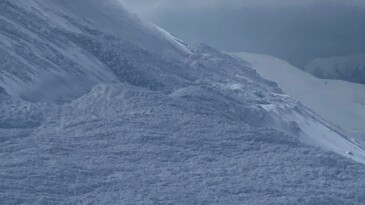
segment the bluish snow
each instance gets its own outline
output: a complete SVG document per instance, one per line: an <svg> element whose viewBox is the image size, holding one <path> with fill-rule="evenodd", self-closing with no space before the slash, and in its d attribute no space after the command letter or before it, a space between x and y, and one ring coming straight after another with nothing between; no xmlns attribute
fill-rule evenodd
<svg viewBox="0 0 365 205"><path fill-rule="evenodd" d="M266 108L285 107L286 112L297 112L300 119L311 119L317 127L326 125L300 103L285 95L274 83L264 79L244 62L204 45L187 45L158 29L154 29L132 16L121 7L109 7L117 5L117 1L85 0L76 1L66 0L1 0L0 5L0 16L13 22L0 20L0 41L0 86L0 91L0 204L208 204L365 204L365 166L351 159L359 153L344 157L332 150L320 149L317 144L308 145L302 141L309 135L303 135L302 120L279 118ZM91 14L77 11L93 12L105 14L112 10L112 16L117 15L118 21L109 19L107 14L100 19L88 18ZM148 40L159 45L140 45ZM124 26L120 28L102 27L109 25ZM310 133L310 137L315 138L318 133Z"/></svg>

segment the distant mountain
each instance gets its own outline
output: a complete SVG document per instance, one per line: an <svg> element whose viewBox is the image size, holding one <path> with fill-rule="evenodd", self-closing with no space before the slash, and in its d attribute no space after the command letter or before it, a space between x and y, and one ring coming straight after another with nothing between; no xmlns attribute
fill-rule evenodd
<svg viewBox="0 0 365 205"><path fill-rule="evenodd" d="M144 23L124 9L117 0L1 0L0 5L0 135L0 204L234 204L364 204L365 165L365 151L357 144L298 102L282 92L276 84L261 77L248 63L204 45L188 45L155 26Z"/></svg>
<svg viewBox="0 0 365 205"><path fill-rule="evenodd" d="M355 55L346 56L315 59L313 60L306 66L305 71L319 78L326 79L336 79L343 80L351 82L365 84L365 54L357 54Z"/></svg>

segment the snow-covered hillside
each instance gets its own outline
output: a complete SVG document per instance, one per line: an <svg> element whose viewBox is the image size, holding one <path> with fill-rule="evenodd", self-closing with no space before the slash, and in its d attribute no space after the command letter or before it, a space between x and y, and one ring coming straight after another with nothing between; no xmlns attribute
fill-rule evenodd
<svg viewBox="0 0 365 205"><path fill-rule="evenodd" d="M248 62L265 78L276 82L283 91L301 102L332 124L346 131L347 135L352 137L360 141L365 145L365 86L363 85L337 80L324 80L314 77L282 60L270 56L245 53L237 53L236 55L242 58Z"/></svg>
<svg viewBox="0 0 365 205"><path fill-rule="evenodd" d="M365 84L365 54L363 53L347 56L338 56L327 58L314 59L306 66L305 71L319 78L326 79L338 79L347 81L357 83Z"/></svg>
<svg viewBox="0 0 365 205"><path fill-rule="evenodd" d="M331 126L301 104L282 92L276 84L263 78L245 62L204 45L186 45L159 28L142 22L121 7L118 0L27 0L1 0L0 5L1 38L0 92L0 204L234 204L351 204L360 205L365 203L365 153L361 147L336 131Z"/></svg>
<svg viewBox="0 0 365 205"><path fill-rule="evenodd" d="M0 2L0 25L1 29L0 38L0 86L4 87L10 94L28 100L35 101L39 100L55 102L67 101L80 96L96 84L118 82L118 77L114 70L113 66L108 64L118 59L111 53L104 53L96 46L125 47L119 51L129 51L129 53L119 53L118 58L127 58L135 52L140 56L145 54L141 51L146 50L154 54L176 59L189 53L186 47L179 41L157 27L143 22L133 15L125 11L119 1L115 0L102 1L98 0L80 0L76 1L66 0L31 0L27 1L19 0L5 0ZM113 38L118 38L119 42L112 42ZM116 66L132 66L120 63ZM102 41L110 42L104 45ZM98 42L93 44L93 40Z"/></svg>

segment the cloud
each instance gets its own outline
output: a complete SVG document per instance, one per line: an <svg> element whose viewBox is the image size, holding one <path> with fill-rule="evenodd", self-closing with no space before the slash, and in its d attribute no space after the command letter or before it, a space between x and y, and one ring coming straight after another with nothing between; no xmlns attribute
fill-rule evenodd
<svg viewBox="0 0 365 205"><path fill-rule="evenodd" d="M126 6L134 10L143 15L146 14L142 12L152 13L156 13L162 10L181 10L204 9L218 9L222 8L229 9L237 9L245 7L281 7L300 6L321 3L326 3L335 4L339 3L344 4L348 4L365 7L365 0L121 0Z"/></svg>

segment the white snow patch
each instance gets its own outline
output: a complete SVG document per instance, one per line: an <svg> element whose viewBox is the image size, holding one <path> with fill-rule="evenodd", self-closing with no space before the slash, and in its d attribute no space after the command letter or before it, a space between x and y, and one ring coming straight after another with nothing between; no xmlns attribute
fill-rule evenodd
<svg viewBox="0 0 365 205"><path fill-rule="evenodd" d="M365 85L358 84L337 80L327 80L319 79L295 67L284 61L277 58L265 55L246 53L242 52L233 54L239 57L251 64L256 71L266 79L276 82L282 90L293 98L299 101L319 115L327 121L345 131L346 135L351 136L357 140L365 147Z"/></svg>
<svg viewBox="0 0 365 205"><path fill-rule="evenodd" d="M333 129L328 125L318 118L312 113L300 113L294 109L283 106L279 106L272 104L267 105L261 105L262 108L266 110L275 118L281 121L287 122L288 124L292 122L296 122L300 129L300 140L307 144L319 147L325 150L334 152L346 157L350 158L358 162L365 164L365 149L358 144L346 138Z"/></svg>
<svg viewBox="0 0 365 205"><path fill-rule="evenodd" d="M157 31L161 33L161 36L171 43L177 45L178 48L182 50L187 54L192 54L192 52L184 45L183 41L175 37L171 34L165 30L161 28L156 25L152 25L157 29Z"/></svg>

